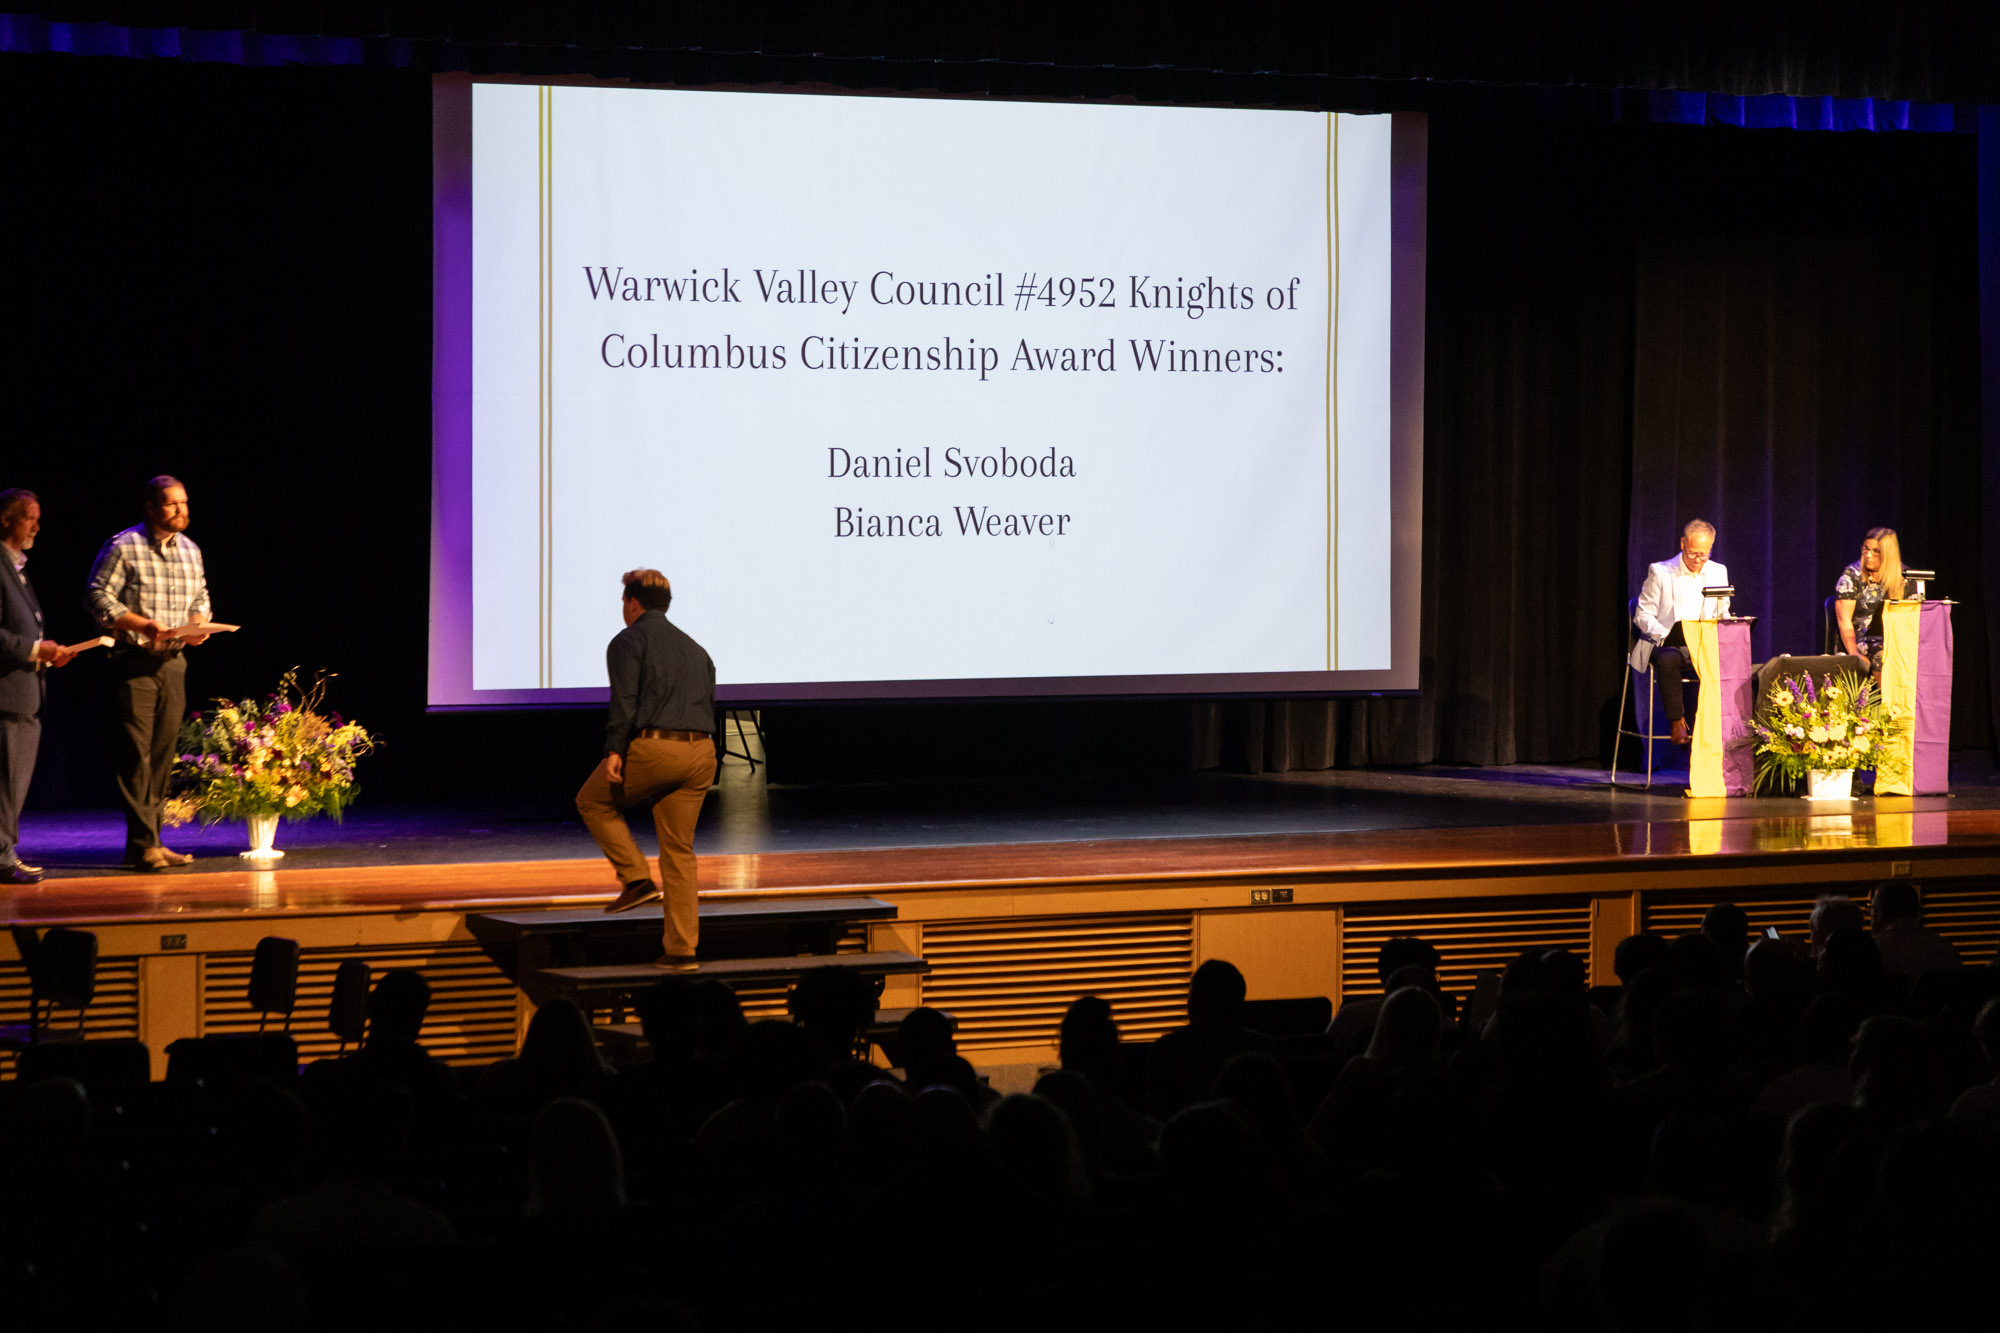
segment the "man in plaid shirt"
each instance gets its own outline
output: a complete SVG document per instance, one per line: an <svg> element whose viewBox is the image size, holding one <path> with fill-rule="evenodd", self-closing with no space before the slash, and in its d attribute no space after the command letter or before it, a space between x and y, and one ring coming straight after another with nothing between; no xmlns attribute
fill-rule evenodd
<svg viewBox="0 0 2000 1333"><path fill-rule="evenodd" d="M113 698L121 720L116 742L117 782L127 814L127 862L135 868L150 871L189 863L193 858L163 846L160 835L161 815L186 701L184 646L205 641L206 635L174 635L174 629L211 620L211 607L200 549L184 535L189 519L188 495L180 480L163 474L148 482L144 521L115 535L101 548L89 579L89 602L99 624L120 639L112 650Z"/></svg>

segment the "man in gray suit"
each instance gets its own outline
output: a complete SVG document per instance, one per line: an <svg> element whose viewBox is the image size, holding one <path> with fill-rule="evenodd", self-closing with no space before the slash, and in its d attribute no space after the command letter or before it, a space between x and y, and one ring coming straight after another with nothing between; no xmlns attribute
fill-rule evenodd
<svg viewBox="0 0 2000 1333"><path fill-rule="evenodd" d="M18 857L19 815L36 761L40 731L40 714L45 691L43 668L66 665L73 655L43 636L43 619L39 603L25 572L26 558L40 528L40 505L34 492L18 488L0 491L0 884L25 885L41 881L42 868L22 863Z"/></svg>

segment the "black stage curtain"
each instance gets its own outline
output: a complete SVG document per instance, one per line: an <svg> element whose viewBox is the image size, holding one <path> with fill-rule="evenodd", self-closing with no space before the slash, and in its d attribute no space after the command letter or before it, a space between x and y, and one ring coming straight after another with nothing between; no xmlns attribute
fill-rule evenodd
<svg viewBox="0 0 2000 1333"><path fill-rule="evenodd" d="M1895 141L1863 135L1779 145L1720 136L1743 170L1679 197L1656 194L1644 208L1656 227L1640 240L1636 265L1632 525L1626 553L1635 588L1646 564L1672 554L1683 522L1699 514L1719 528L1716 551L1739 590L1736 610L1760 617L1751 635L1756 659L1821 651L1825 602L1841 569L1857 558L1864 531L1880 524L1897 529L1906 563L1940 572L1930 594L1957 598L1953 737L1958 745L1986 745L1990 727L1980 542L1973 142L1959 135Z"/></svg>
<svg viewBox="0 0 2000 1333"><path fill-rule="evenodd" d="M1431 131L1421 696L1413 699L1210 706L1203 758L1250 771L1439 761L1484 764L1572 758L1599 750L1600 700L1616 691L1604 683L1621 615L1631 354L1631 243L1619 181L1625 136L1616 129L1432 119Z"/></svg>
<svg viewBox="0 0 2000 1333"><path fill-rule="evenodd" d="M422 714L428 601L430 278L429 78L412 72L268 70L50 56L0 61L0 111L20 132L10 154L0 242L7 257L0 348L10 387L0 483L38 491L44 525L29 562L53 639L72 643L93 632L84 587L98 544L141 518L144 481L166 471L188 484L192 537L204 552L217 618L245 626L190 652L189 706L268 692L293 665L335 671L330 705L385 733L389 742L361 771L370 804L389 791L449 800L486 763L473 788L506 789L506 759L455 760ZM105 653L92 652L50 676L33 806L109 806L115 802L104 731ZM510 725L520 742L500 754L533 753L536 718Z"/></svg>
<svg viewBox="0 0 2000 1333"><path fill-rule="evenodd" d="M1960 438L1976 404L1961 365L1976 343L1968 296L1973 241L1932 220L1971 212L1972 145L1968 137L1727 131L1437 114L1432 125L1421 698L1261 705L1153 701L772 710L772 745L788 779L1145 772L1377 763L1558 761L1606 754L1634 559L1671 544L1685 498L1632 522L1634 441L1663 438L1650 406L1638 420L1635 369L1655 387L1676 344L1773 376L1770 406L1692 360L1666 396L1685 419L1772 420L1766 438L1814 467L1812 546L1751 562L1753 546L1791 492L1763 483L1750 509L1734 452L1750 427L1732 423L1727 468L1709 467L1731 572L1772 599L1767 624L1810 615L1865 523L1892 522L1959 596L1960 735L1981 741L1979 541L1977 441ZM0 104L23 129L0 225L9 265L0 346L13 389L2 484L39 490L46 524L30 564L58 639L84 637L81 583L100 540L138 517L138 485L156 470L186 478L221 613L253 629L198 649L193 698L263 692L292 664L336 670L333 704L388 737L365 771L369 798L561 806L596 756L601 715L593 710L430 716L423 711L429 503L429 83L418 72L1 57ZM97 729L101 663L87 658L53 676L36 806L111 803ZM1714 290L1736 294L1760 272L1784 336L1748 341L1750 306L1729 305L1730 338L1664 316L1661 266L1709 257ZM1788 291L1832 266L1862 310L1778 312ZM1689 427L1681 449L1715 438Z"/></svg>
<svg viewBox="0 0 2000 1333"><path fill-rule="evenodd" d="M1822 599L1870 525L1896 526L1910 560L1948 576L1938 589L1959 598L1954 736L1960 745L1986 746L1990 731L1980 540L1973 144L1969 136L1884 136L1460 122L1432 117L1422 692L1420 699L1212 705L1200 711L1199 759L1248 772L1383 763L1550 762L1607 756L1620 681L1625 607L1648 563L1672 553L1682 521L1699 512L1721 528L1717 550L1744 594L1738 609L1758 615L1757 656L1818 650Z"/></svg>

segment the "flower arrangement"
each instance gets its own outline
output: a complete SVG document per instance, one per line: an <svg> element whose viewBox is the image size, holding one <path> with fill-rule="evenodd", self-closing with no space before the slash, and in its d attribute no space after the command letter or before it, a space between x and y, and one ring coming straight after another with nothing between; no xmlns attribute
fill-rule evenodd
<svg viewBox="0 0 2000 1333"><path fill-rule="evenodd" d="M163 822L176 826L198 817L204 822L277 816L295 820L326 813L338 819L355 797L354 763L376 743L363 727L322 709L328 676L322 672L302 691L296 668L284 675L277 690L262 700L216 700L211 712L191 714L181 730L177 759L171 773Z"/></svg>
<svg viewBox="0 0 2000 1333"><path fill-rule="evenodd" d="M1795 787L1810 770L1833 771L1875 768L1896 721L1871 682L1853 672L1824 676L1816 687L1810 672L1777 681L1769 690L1752 728L1757 744L1756 787L1760 792L1771 786Z"/></svg>

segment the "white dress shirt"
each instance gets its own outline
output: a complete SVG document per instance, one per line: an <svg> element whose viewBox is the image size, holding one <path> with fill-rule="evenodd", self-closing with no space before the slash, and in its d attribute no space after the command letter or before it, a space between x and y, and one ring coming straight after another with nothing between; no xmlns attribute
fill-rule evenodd
<svg viewBox="0 0 2000 1333"><path fill-rule="evenodd" d="M1730 598L1705 599L1702 595L1702 588L1730 584L1726 566L1711 559L1699 573L1690 573L1680 555L1676 554L1673 558L1650 565L1635 608L1634 623L1642 635L1657 645L1665 639L1677 621L1727 617Z"/></svg>

